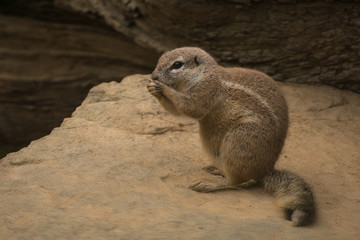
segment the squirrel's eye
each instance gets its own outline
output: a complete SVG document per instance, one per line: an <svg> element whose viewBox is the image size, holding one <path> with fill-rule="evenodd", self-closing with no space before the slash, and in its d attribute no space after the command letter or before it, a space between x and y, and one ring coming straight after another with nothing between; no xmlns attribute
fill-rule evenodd
<svg viewBox="0 0 360 240"><path fill-rule="evenodd" d="M171 69L178 69L182 67L183 66L183 62L179 61L177 61L173 63L171 67Z"/></svg>

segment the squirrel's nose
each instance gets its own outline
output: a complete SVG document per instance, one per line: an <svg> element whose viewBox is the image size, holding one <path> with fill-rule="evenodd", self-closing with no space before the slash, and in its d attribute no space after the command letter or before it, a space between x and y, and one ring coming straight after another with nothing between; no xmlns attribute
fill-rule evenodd
<svg viewBox="0 0 360 240"><path fill-rule="evenodd" d="M151 78L153 80L158 80L159 79L157 75L154 73L152 73Z"/></svg>

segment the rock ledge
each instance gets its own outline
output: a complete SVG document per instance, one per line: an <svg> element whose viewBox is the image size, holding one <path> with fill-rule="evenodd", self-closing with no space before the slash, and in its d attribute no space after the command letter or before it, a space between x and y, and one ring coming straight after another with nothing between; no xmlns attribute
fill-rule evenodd
<svg viewBox="0 0 360 240"><path fill-rule="evenodd" d="M136 75L125 78L121 83L104 83L92 89L86 99L76 111L49 135L31 143L28 147L9 155L0 161L0 236L4 239L242 239L356 239L360 234L358 226L360 213L360 192L358 186L360 180L359 157L360 130L358 124L360 117L360 95L327 87L304 86L291 84L281 84L290 106L291 125L288 138L278 166L294 171L303 177L313 186L318 206L318 221L311 227L295 228L287 221L283 219L271 196L266 195L261 189L238 191L227 191L205 194L190 191L187 186L192 179L207 174L200 170L207 162L201 150L196 123L192 120L173 117L162 110L154 98L147 93L145 75Z"/></svg>

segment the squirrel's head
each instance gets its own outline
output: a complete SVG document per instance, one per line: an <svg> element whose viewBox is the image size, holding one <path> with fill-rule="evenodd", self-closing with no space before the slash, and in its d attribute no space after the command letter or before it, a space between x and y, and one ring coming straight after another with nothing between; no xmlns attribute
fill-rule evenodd
<svg viewBox="0 0 360 240"><path fill-rule="evenodd" d="M152 80L157 80L177 90L181 86L185 86L190 87L200 81L204 79L204 75L210 68L214 68L217 64L215 60L207 53L203 50L199 48L191 47L186 47L182 48L178 48L168 52L165 52L160 58L156 67L151 76Z"/></svg>

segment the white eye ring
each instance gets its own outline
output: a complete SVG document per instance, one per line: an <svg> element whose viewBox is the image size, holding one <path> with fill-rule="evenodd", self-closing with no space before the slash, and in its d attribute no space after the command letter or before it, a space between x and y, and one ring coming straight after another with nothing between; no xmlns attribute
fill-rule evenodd
<svg viewBox="0 0 360 240"><path fill-rule="evenodd" d="M170 73L177 73L182 71L183 69L183 67L182 67L178 69L174 69L170 70Z"/></svg>

